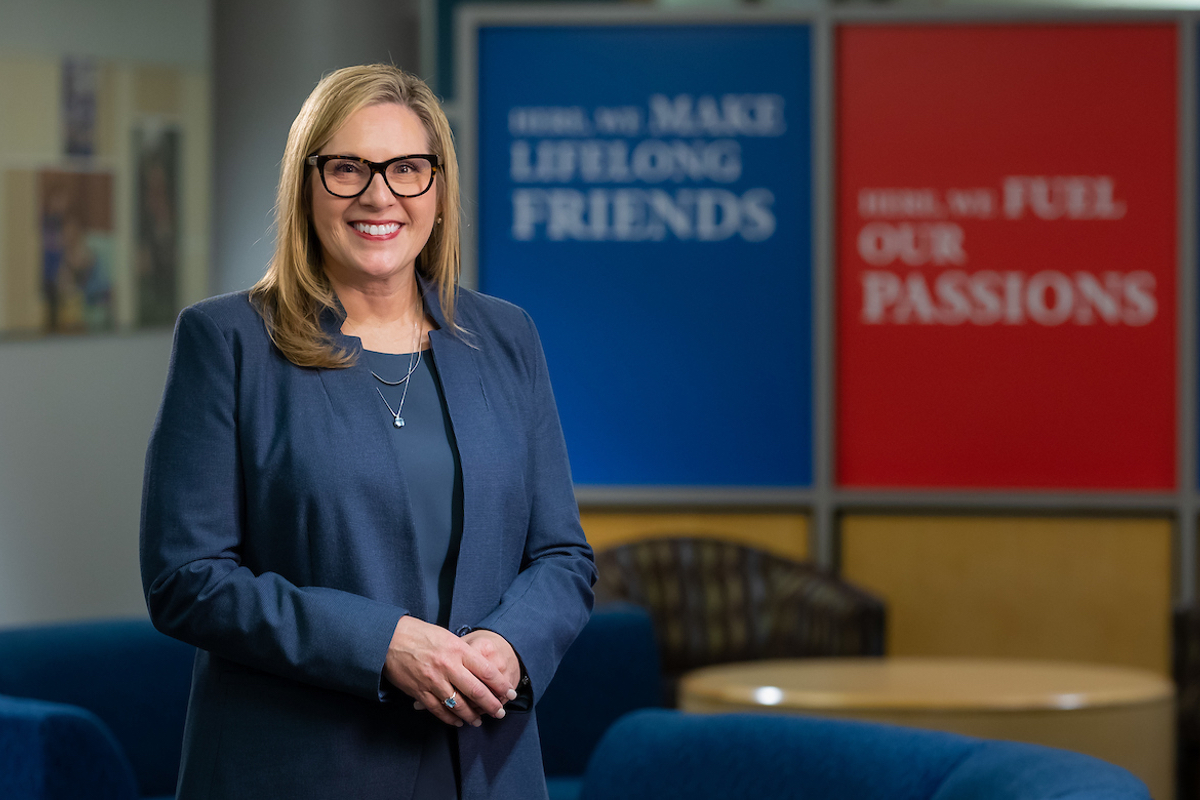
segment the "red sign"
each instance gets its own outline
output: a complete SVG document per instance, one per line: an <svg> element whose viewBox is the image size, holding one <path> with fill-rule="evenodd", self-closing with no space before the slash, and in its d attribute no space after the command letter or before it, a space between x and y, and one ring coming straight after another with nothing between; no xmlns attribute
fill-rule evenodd
<svg viewBox="0 0 1200 800"><path fill-rule="evenodd" d="M1175 487L1177 94L1176 28L1171 24L1038 25L842 26L837 35L838 225L837 481L845 486L978 488L1169 489Z"/></svg>

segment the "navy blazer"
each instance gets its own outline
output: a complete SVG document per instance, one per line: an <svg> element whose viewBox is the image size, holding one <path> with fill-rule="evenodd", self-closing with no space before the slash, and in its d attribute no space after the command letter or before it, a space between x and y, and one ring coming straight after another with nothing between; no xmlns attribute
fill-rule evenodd
<svg viewBox="0 0 1200 800"><path fill-rule="evenodd" d="M194 672L178 798L410 798L429 713L413 711L410 699L381 680L385 655L397 622L407 612L423 618L426 601L403 472L387 438L395 435L363 360L347 369L297 368L274 346L245 292L203 301L180 314L165 392L147 454L141 526L142 577L151 617L158 629L200 648ZM502 635L521 657L536 702L590 612L596 570L579 522L564 442L539 339L529 315L508 302L460 289L455 319L469 334L449 334L435 290L424 290L426 309L439 326L429 337L461 459L465 517L450 616L452 632L484 627ZM514 713L457 730L464 800L546 797L535 714ZM322 319L339 346L361 353L361 341L341 334L335 314Z"/></svg>

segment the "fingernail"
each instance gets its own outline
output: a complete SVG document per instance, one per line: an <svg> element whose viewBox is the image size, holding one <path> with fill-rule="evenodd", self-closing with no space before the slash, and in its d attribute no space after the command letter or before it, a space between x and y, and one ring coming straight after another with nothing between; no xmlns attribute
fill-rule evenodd
<svg viewBox="0 0 1200 800"><path fill-rule="evenodd" d="M510 700L516 699L517 693L514 689L509 689L506 694L507 698Z"/></svg>
<svg viewBox="0 0 1200 800"><path fill-rule="evenodd" d="M503 719L506 713L505 710L502 708L494 715L496 719Z"/></svg>
<svg viewBox="0 0 1200 800"><path fill-rule="evenodd" d="M424 710L424 707L422 703L416 700L413 704L413 708L416 710Z"/></svg>
<svg viewBox="0 0 1200 800"><path fill-rule="evenodd" d="M455 722L455 726L458 727L463 727L463 722L460 720Z"/></svg>
<svg viewBox="0 0 1200 800"><path fill-rule="evenodd" d="M481 719L477 719L471 723L473 727L479 727L483 724Z"/></svg>

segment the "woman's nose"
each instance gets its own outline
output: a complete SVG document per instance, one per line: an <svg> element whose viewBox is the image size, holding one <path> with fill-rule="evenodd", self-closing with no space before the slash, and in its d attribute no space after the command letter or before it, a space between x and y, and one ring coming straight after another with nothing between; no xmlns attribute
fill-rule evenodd
<svg viewBox="0 0 1200 800"><path fill-rule="evenodd" d="M388 205L394 198L394 196L387 185L382 173L373 173L370 178L368 185L358 199L364 203L374 206Z"/></svg>

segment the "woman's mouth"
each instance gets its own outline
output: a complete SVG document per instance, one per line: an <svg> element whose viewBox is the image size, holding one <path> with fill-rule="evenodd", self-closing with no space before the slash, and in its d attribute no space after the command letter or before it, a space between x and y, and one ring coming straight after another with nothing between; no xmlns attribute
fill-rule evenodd
<svg viewBox="0 0 1200 800"><path fill-rule="evenodd" d="M385 239L395 235L400 229L400 224L394 222L379 224L357 222L351 224L351 227L362 236L370 238L374 238Z"/></svg>

